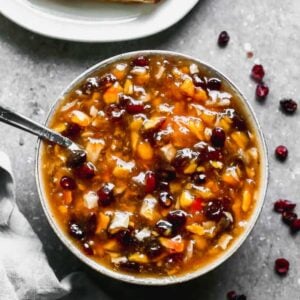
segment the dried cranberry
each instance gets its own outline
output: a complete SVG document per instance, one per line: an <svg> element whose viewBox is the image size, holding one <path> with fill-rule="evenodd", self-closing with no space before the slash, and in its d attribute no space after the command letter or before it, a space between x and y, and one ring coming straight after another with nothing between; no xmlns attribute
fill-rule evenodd
<svg viewBox="0 0 300 300"><path fill-rule="evenodd" d="M174 199L172 195L166 191L162 191L164 192L160 192L158 200L159 200L159 204L164 208L170 208L172 205L174 201Z"/></svg>
<svg viewBox="0 0 300 300"><path fill-rule="evenodd" d="M210 90L220 90L221 88L222 83L220 79L216 78L210 78L207 82L207 88Z"/></svg>
<svg viewBox="0 0 300 300"><path fill-rule="evenodd" d="M206 177L205 173L200 172L196 172L192 174L192 181L196 184L202 184L206 182Z"/></svg>
<svg viewBox="0 0 300 300"><path fill-rule="evenodd" d="M83 246L83 251L84 251L86 255L91 256L93 255L93 250L91 246L88 242L84 242L82 246Z"/></svg>
<svg viewBox="0 0 300 300"><path fill-rule="evenodd" d="M268 86L262 83L260 84L258 84L256 88L256 95L258 100L263 100L267 97L269 93L269 89Z"/></svg>
<svg viewBox="0 0 300 300"><path fill-rule="evenodd" d="M177 229L178 229L185 225L185 224L187 220L187 215L184 211L180 210L173 210L175 211L170 211L167 216L167 220Z"/></svg>
<svg viewBox="0 0 300 300"><path fill-rule="evenodd" d="M137 57L132 61L132 65L134 66L145 67L149 65L149 59L145 56L142 55Z"/></svg>
<svg viewBox="0 0 300 300"><path fill-rule="evenodd" d="M78 167L74 170L76 176L81 179L90 179L94 177L95 175L95 167L91 162L87 162Z"/></svg>
<svg viewBox="0 0 300 300"><path fill-rule="evenodd" d="M76 221L72 220L69 222L68 231L69 229L69 234L73 237L78 240L80 240L85 237L85 233L83 229Z"/></svg>
<svg viewBox="0 0 300 300"><path fill-rule="evenodd" d="M70 138L74 138L78 136L81 131L81 127L77 124L73 123L68 123L67 128L62 132L62 136L63 135Z"/></svg>
<svg viewBox="0 0 300 300"><path fill-rule="evenodd" d="M208 147L207 149L207 153L206 154L207 160L222 160L223 158L222 152L219 150L212 147Z"/></svg>
<svg viewBox="0 0 300 300"><path fill-rule="evenodd" d="M76 151L72 151L67 158L66 165L71 168L75 168L80 166L86 162L87 156L85 151L81 150L74 150Z"/></svg>
<svg viewBox="0 0 300 300"><path fill-rule="evenodd" d="M110 104L106 109L106 115L107 115L109 119L116 121L121 119L123 116L125 112L125 110L121 108L118 104Z"/></svg>
<svg viewBox="0 0 300 300"><path fill-rule="evenodd" d="M296 206L296 204L288 200L280 199L274 203L274 210L279 213L283 213L285 211L293 211Z"/></svg>
<svg viewBox="0 0 300 300"><path fill-rule="evenodd" d="M97 218L97 214L95 213L90 213L85 221L84 228L87 235L94 235L96 231L97 227L97 222L98 222Z"/></svg>
<svg viewBox="0 0 300 300"><path fill-rule="evenodd" d="M297 214L293 212L289 211L285 211L282 213L282 217L283 223L284 221L287 225L291 225L297 218Z"/></svg>
<svg viewBox="0 0 300 300"><path fill-rule="evenodd" d="M295 100L289 99L284 99L280 101L280 107L283 112L287 114L291 114L295 113L295 112L297 109L297 102L293 101Z"/></svg>
<svg viewBox="0 0 300 300"><path fill-rule="evenodd" d="M118 241L121 245L127 247L133 244L134 239L132 235L132 231L129 229L124 229L119 231L114 235Z"/></svg>
<svg viewBox="0 0 300 300"><path fill-rule="evenodd" d="M151 193L155 190L156 186L156 177L154 173L155 172L148 171L145 176L145 192L147 193Z"/></svg>
<svg viewBox="0 0 300 300"><path fill-rule="evenodd" d="M280 275L286 275L288 273L289 269L289 261L284 258L279 258L275 260L275 271Z"/></svg>
<svg viewBox="0 0 300 300"><path fill-rule="evenodd" d="M206 83L201 77L198 73L194 73L193 75L192 73L192 78L194 86L199 87L200 87L205 90L206 88Z"/></svg>
<svg viewBox="0 0 300 300"><path fill-rule="evenodd" d="M229 34L225 31L222 31L219 35L218 40L218 45L221 47L223 47L227 46L228 42L229 42L230 38Z"/></svg>
<svg viewBox="0 0 300 300"><path fill-rule="evenodd" d="M203 208L203 199L199 198L195 198L190 208L190 212L193 213L195 213L201 211Z"/></svg>
<svg viewBox="0 0 300 300"><path fill-rule="evenodd" d="M91 94L94 90L98 88L98 85L97 78L93 77L89 78L88 78L85 83L81 86L81 91L85 94Z"/></svg>
<svg viewBox="0 0 300 300"><path fill-rule="evenodd" d="M211 142L214 147L223 147L226 139L226 135L224 130L220 127L217 127L212 130L211 141Z"/></svg>
<svg viewBox="0 0 300 300"><path fill-rule="evenodd" d="M237 298L237 293L234 291L229 291L227 294L227 299L230 300L236 300Z"/></svg>
<svg viewBox="0 0 300 300"><path fill-rule="evenodd" d="M209 201L205 207L204 212L205 216L209 219L211 220L218 221L222 218L224 210L223 202L220 200L216 200L212 201Z"/></svg>
<svg viewBox="0 0 300 300"><path fill-rule="evenodd" d="M281 161L285 161L286 160L288 155L288 151L287 147L283 145L280 145L276 147L275 151L275 155L277 159Z"/></svg>
<svg viewBox="0 0 300 300"><path fill-rule="evenodd" d="M115 200L113 191L114 187L114 185L110 183L105 183L99 190L97 193L99 198L99 200L98 202L100 206L107 206L109 205Z"/></svg>
<svg viewBox="0 0 300 300"><path fill-rule="evenodd" d="M160 243L157 239L153 238L146 242L146 244L145 251L147 255L148 256L152 259L158 256L162 253L163 249L162 245Z"/></svg>
<svg viewBox="0 0 300 300"><path fill-rule="evenodd" d="M176 179L176 174L175 170L171 169L172 167L169 169L158 169L156 172L157 176L159 180L169 182L175 179Z"/></svg>
<svg viewBox="0 0 300 300"><path fill-rule="evenodd" d="M265 72L263 66L259 64L257 64L253 66L251 73L252 78L257 81L260 82L261 82L265 74Z"/></svg>
<svg viewBox="0 0 300 300"><path fill-rule="evenodd" d="M127 261L125 262L121 262L119 265L119 267L129 272L139 272L141 267L138 263L131 261Z"/></svg>
<svg viewBox="0 0 300 300"><path fill-rule="evenodd" d="M171 236L173 231L173 225L169 222L164 220L159 220L156 224L155 226L155 230L161 235L167 237Z"/></svg>
<svg viewBox="0 0 300 300"><path fill-rule="evenodd" d="M72 190L76 189L76 184L75 180L70 177L66 176L63 176L60 181L60 186L65 190Z"/></svg>
<svg viewBox="0 0 300 300"><path fill-rule="evenodd" d="M300 231L300 219L297 219L293 221L290 225L290 227L293 232L297 232Z"/></svg>
<svg viewBox="0 0 300 300"><path fill-rule="evenodd" d="M173 269L181 264L183 260L183 255L180 253L173 253L175 254L171 254L166 257L164 263L165 261L165 265L166 269Z"/></svg>
<svg viewBox="0 0 300 300"><path fill-rule="evenodd" d="M97 83L98 87L104 89L102 88L107 88L111 86L111 85L117 81L117 78L112 74L104 74L106 75L101 76L103 77L97 78Z"/></svg>
<svg viewBox="0 0 300 300"><path fill-rule="evenodd" d="M130 114L138 114L143 112L145 108L144 102L136 100L129 96L125 95L121 95L119 101L120 99L120 104L122 108L123 106L125 110Z"/></svg>
<svg viewBox="0 0 300 300"><path fill-rule="evenodd" d="M245 120L241 117L235 113L232 118L233 123L233 127L238 130L241 131L245 131L247 128Z"/></svg>

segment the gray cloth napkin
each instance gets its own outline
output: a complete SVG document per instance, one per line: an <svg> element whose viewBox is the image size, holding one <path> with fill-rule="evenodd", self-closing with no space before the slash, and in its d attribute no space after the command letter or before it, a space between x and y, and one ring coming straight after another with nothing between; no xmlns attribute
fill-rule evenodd
<svg viewBox="0 0 300 300"><path fill-rule="evenodd" d="M19 210L16 204L14 192L15 188L9 159L6 154L0 151L0 300L45 300L58 299L69 293L71 286L71 281L69 276L60 283L49 265L43 251L41 243L28 222Z"/></svg>

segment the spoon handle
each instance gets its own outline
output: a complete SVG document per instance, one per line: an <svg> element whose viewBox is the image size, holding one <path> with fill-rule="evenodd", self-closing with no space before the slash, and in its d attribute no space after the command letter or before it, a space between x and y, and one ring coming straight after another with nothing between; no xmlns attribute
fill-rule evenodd
<svg viewBox="0 0 300 300"><path fill-rule="evenodd" d="M33 134L41 138L60 145L67 148L71 148L74 143L69 139L42 125L26 117L14 112L11 110L0 105L0 121L11 125L15 127Z"/></svg>

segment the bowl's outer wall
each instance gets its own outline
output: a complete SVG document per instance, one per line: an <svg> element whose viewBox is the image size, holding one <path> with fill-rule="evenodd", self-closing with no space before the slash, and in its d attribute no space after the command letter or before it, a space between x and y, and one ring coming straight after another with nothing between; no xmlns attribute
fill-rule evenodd
<svg viewBox="0 0 300 300"><path fill-rule="evenodd" d="M116 279L130 283L144 285L162 285L173 284L187 281L207 273L221 264L231 256L242 244L248 236L253 228L257 220L262 209L267 189L268 175L268 162L266 145L261 128L251 107L246 99L236 86L228 78L211 66L195 58L183 54L170 51L152 50L145 50L126 53L118 55L103 61L93 66L78 76L62 93L51 108L46 121L46 125L48 125L54 112L66 95L73 90L84 80L100 69L110 64L123 59L128 59L140 55L162 55L175 58L187 59L201 65L207 69L228 84L233 91L239 96L239 98L244 100L241 104L242 109L249 119L251 125L256 134L261 159L260 172L260 186L256 206L245 230L235 241L228 251L218 257L217 259L195 271L177 276L172 276L160 278L148 277L136 277L132 275L119 273L101 265L83 254L66 235L55 220L48 202L43 186L41 170L41 154L42 144L40 139L38 142L36 156L36 181L41 203L48 220L51 226L57 235L69 250L82 261L98 272Z"/></svg>

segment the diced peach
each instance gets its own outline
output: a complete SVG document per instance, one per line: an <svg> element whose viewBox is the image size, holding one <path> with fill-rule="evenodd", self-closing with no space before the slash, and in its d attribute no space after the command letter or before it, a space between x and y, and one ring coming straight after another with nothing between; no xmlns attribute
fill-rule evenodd
<svg viewBox="0 0 300 300"><path fill-rule="evenodd" d="M90 139L90 140L86 146L87 157L88 161L90 161L95 164L99 158L101 152L104 148L105 144L104 140L100 139Z"/></svg>
<svg viewBox="0 0 300 300"><path fill-rule="evenodd" d="M73 110L71 114L71 121L76 124L81 125L79 126L85 127L89 125L91 121L91 119L88 115L83 112L78 110Z"/></svg>
<svg viewBox="0 0 300 300"><path fill-rule="evenodd" d="M120 159L118 159L115 167L113 170L113 175L118 178L127 178L130 174L135 166L135 163L133 162L127 162Z"/></svg>
<svg viewBox="0 0 300 300"><path fill-rule="evenodd" d="M150 144L151 143L145 142L141 142L143 143L139 143L137 147L137 153L141 159L142 158L144 160L151 160L154 154L153 149Z"/></svg>
<svg viewBox="0 0 300 300"><path fill-rule="evenodd" d="M181 236L179 235L171 239L161 237L160 240L159 238L161 244L170 251L174 253L180 253L184 251L185 247L185 243Z"/></svg>
<svg viewBox="0 0 300 300"><path fill-rule="evenodd" d="M195 236L194 239L195 241L195 245L197 249L203 251L201 250L205 250L208 246L208 242L205 237L197 236Z"/></svg>
<svg viewBox="0 0 300 300"><path fill-rule="evenodd" d="M249 139L246 134L246 133L239 131L237 131L231 134L231 138L235 141L238 146L244 150L246 147L249 141Z"/></svg>
<svg viewBox="0 0 300 300"><path fill-rule="evenodd" d="M249 209L251 205L251 199L252 201L251 192L247 189L246 188L243 192L242 197L242 210L245 212L247 212Z"/></svg>
<svg viewBox="0 0 300 300"><path fill-rule="evenodd" d="M119 65L118 63L112 71L113 75L119 80L121 80L125 77L128 65L124 63L120 63Z"/></svg>
<svg viewBox="0 0 300 300"><path fill-rule="evenodd" d="M204 90L200 88L196 88L195 95L194 94L194 99L200 102L206 102L204 101L208 100L208 96L205 90Z"/></svg>
<svg viewBox="0 0 300 300"><path fill-rule="evenodd" d="M186 78L182 84L181 84L180 88L182 92L183 92L190 97L193 97L195 93L195 87L191 78Z"/></svg>
<svg viewBox="0 0 300 300"><path fill-rule="evenodd" d="M112 86L107 89L103 96L103 99L106 104L117 103L119 99L119 94L123 92L123 89L118 82L117 82L112 85Z"/></svg>
<svg viewBox="0 0 300 300"><path fill-rule="evenodd" d="M64 204L69 205L72 203L73 199L72 191L68 190L64 190L63 193Z"/></svg>
<svg viewBox="0 0 300 300"><path fill-rule="evenodd" d="M204 128L203 122L200 120L202 119L190 118L187 125L189 129L199 140L203 140L203 136Z"/></svg>
<svg viewBox="0 0 300 300"><path fill-rule="evenodd" d="M216 115L212 113L205 111L201 114L201 117L202 121L208 125L208 126L213 127L215 123L216 119Z"/></svg>
<svg viewBox="0 0 300 300"><path fill-rule="evenodd" d="M195 172L197 168L197 163L195 161L191 161L188 165L184 170L184 174L191 174Z"/></svg>
<svg viewBox="0 0 300 300"><path fill-rule="evenodd" d="M131 146L133 151L135 152L137 148L138 143L140 138L140 135L137 133L139 132L133 131L131 133Z"/></svg>
<svg viewBox="0 0 300 300"><path fill-rule="evenodd" d="M160 152L162 156L166 161L171 162L174 158L176 155L176 149L171 143L169 144L168 144L160 148Z"/></svg>
<svg viewBox="0 0 300 300"><path fill-rule="evenodd" d="M224 129L225 133L226 132L231 128L232 121L229 117L225 116L226 117L222 117L218 123L217 126L218 126Z"/></svg>
<svg viewBox="0 0 300 300"><path fill-rule="evenodd" d="M59 133L60 133L66 130L66 128L67 128L65 123L61 123L57 124L54 128L53 126L53 130Z"/></svg>
<svg viewBox="0 0 300 300"><path fill-rule="evenodd" d="M237 167L228 167L225 172L222 176L222 180L228 184L234 186L238 185L240 182L240 180L237 173L236 168Z"/></svg>
<svg viewBox="0 0 300 300"><path fill-rule="evenodd" d="M145 254L139 253L135 253L131 255L127 258L131 261L143 264L149 263L149 259L148 258Z"/></svg>
<svg viewBox="0 0 300 300"><path fill-rule="evenodd" d="M203 236L205 234L205 230L204 230L203 226L199 225L201 224L194 223L190 225L185 226L187 227L185 228L190 232L195 234L199 236Z"/></svg>
<svg viewBox="0 0 300 300"><path fill-rule="evenodd" d="M187 208L192 205L193 201L194 201L194 197L193 196L188 190L184 190L179 197L180 206L183 208Z"/></svg>
<svg viewBox="0 0 300 300"><path fill-rule="evenodd" d="M114 240L110 240L104 244L103 248L105 249L103 250L115 252L119 251L119 247L120 248L118 243L117 241L113 239Z"/></svg>
<svg viewBox="0 0 300 300"><path fill-rule="evenodd" d="M132 81L130 79L126 79L124 86L124 94L131 95L133 94L134 88Z"/></svg>
<svg viewBox="0 0 300 300"><path fill-rule="evenodd" d="M64 205L60 205L58 208L58 209L62 215L63 213L65 216L68 212L68 207Z"/></svg>
<svg viewBox="0 0 300 300"><path fill-rule="evenodd" d="M96 231L97 235L98 234L107 229L110 221L110 217L101 212L98 215L98 221Z"/></svg>

